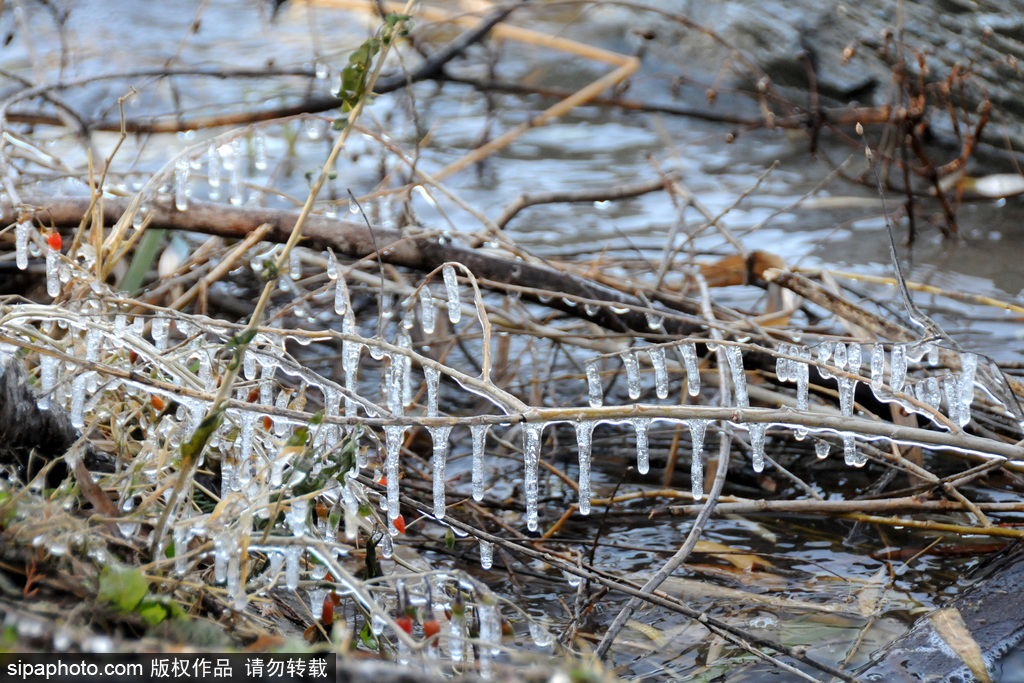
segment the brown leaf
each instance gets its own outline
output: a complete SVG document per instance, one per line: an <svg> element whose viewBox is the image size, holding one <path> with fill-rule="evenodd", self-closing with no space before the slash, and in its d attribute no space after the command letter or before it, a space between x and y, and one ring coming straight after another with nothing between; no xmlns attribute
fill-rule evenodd
<svg viewBox="0 0 1024 683"><path fill-rule="evenodd" d="M985 665L981 650L964 622L961 614L957 608L950 607L939 610L931 615L930 619L936 631L964 663L981 683L993 683Z"/></svg>

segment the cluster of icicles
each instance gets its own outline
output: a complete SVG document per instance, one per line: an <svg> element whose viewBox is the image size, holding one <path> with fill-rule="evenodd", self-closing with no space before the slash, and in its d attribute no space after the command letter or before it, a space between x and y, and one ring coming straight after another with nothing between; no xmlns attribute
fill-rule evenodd
<svg viewBox="0 0 1024 683"><path fill-rule="evenodd" d="M186 511L173 527L176 571L185 573L194 561L185 550L194 537L212 540L216 580L224 582L237 608L248 601L238 559L243 546L269 554L273 576L282 568L288 588L298 588L304 554L318 551L303 539L333 541L342 521L346 539L355 541L360 527L372 532L360 511L370 494L351 477L368 464L365 449L357 449L356 467L321 493L337 504L326 517L312 511L307 498L292 498L285 520L296 542L262 547L245 542L256 516L269 517L272 497L317 474L326 463L316 461L307 472L295 467L296 450L283 446L289 433L304 422L280 416L282 409L294 407L295 391L277 384L277 373L290 374L299 385L321 392L325 421L312 434L315 454L334 453L348 434L343 423L365 416L384 419L382 450L387 491L380 503L388 520L379 548L389 558L399 515L400 453L407 428L418 421L414 415L401 423L413 401L413 363L420 365L426 387L426 417L439 417L439 386L445 368L413 351L411 331L417 320L425 335L434 333L437 301L428 281L400 307L404 312L392 344L360 335L344 277L332 254L327 254L327 274L334 284L334 309L341 318L343 383L339 385L295 363L284 354L284 337L260 333L244 359L243 378L258 387L259 405L279 410L265 413L252 403L229 409L226 422L212 437L208 448L221 451L222 495L238 507L215 518ZM104 373L46 353L38 355L42 407L57 403L69 409L73 424L81 428L103 397L119 389L143 402L156 395L178 403L177 414L164 416L148 436L132 466L139 481L155 486L167 476L165 446L175 447L196 429L210 405L196 394L213 395L223 371L217 354L234 333L213 320L184 316L126 316L106 303L113 296L76 302L59 308L24 305L11 310L5 318L4 332L32 343L45 343L48 325L71 331L51 335L55 352L132 373L132 377L156 375L188 392L160 388L123 374ZM842 416L853 416L853 396L859 379L869 385L879 400L893 402L935 421L943 403L950 422L962 426L970 420L978 356L962 353L960 372L913 381L908 378L908 363L938 363L936 346L925 344L870 344L821 342L815 349L791 343L776 349L778 379L796 384L796 411L807 411L809 374L812 363L822 378L837 380ZM679 370L692 397L701 392L696 340L686 339L671 343L643 346L595 358L584 364L590 407L603 405L602 365L622 362L629 399L639 401L644 392L641 362L645 357L653 374L653 395L659 400L668 399L673 371ZM693 496L702 497L704 440L713 420L625 417L615 419L566 420L576 429L579 463L579 511L590 513L590 467L594 430L602 424L630 424L635 431L638 471L648 471L648 431L655 420L686 424L691 435ZM527 527L538 529L539 467L545 422L495 423L522 430ZM438 521L446 517L445 472L452 426L427 425L432 443L433 515ZM482 500L486 489L485 448L490 424L470 423L473 499ZM741 344L721 342L732 379L733 404L749 407ZM446 264L441 270L447 315L453 325L462 319L463 307L456 265ZM381 402L368 401L359 380L363 346L381 365ZM734 425L748 432L755 471L763 469L766 422ZM863 466L852 434L842 434L846 463ZM77 270L73 264L55 260L56 289ZM18 264L27 263L30 238L17 226ZM490 568L493 550L489 543L481 542L482 566ZM327 576L324 563L311 562L314 582ZM452 659L462 658L461 638L451 638ZM323 594L310 595L314 614L320 610ZM819 458L828 455L828 442L817 441ZM238 388L236 398L245 404L250 389ZM127 516L131 511L132 496L126 496L122 506ZM132 534L137 525L126 518L123 531ZM170 338L172 323L183 341ZM808 432L797 428L798 439Z"/></svg>

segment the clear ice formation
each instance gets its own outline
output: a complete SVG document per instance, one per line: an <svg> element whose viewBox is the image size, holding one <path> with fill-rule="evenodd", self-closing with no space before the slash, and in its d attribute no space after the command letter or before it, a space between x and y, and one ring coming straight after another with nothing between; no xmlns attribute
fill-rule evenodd
<svg viewBox="0 0 1024 683"><path fill-rule="evenodd" d="M488 425L472 425L470 428L471 432L472 450L472 495L475 501L479 501L483 499L485 486L484 477L484 460L486 440Z"/></svg>
<svg viewBox="0 0 1024 683"><path fill-rule="evenodd" d="M655 386L656 396L660 399L667 399L669 391L669 382L664 347L657 346L653 346L648 349L655 375Z"/></svg>
<svg viewBox="0 0 1024 683"><path fill-rule="evenodd" d="M457 276L454 266L450 265L445 265L442 269L443 280L445 284L449 319L452 324L458 323L461 319L461 306Z"/></svg>
<svg viewBox="0 0 1024 683"><path fill-rule="evenodd" d="M691 490L694 500L701 500L703 496L703 455L704 441L708 420L694 420L687 420L692 442L691 471Z"/></svg>
<svg viewBox="0 0 1024 683"><path fill-rule="evenodd" d="M632 400L638 400L641 394L641 384L639 370L639 364L635 352L631 350L622 353L621 357L626 371L628 396Z"/></svg>
<svg viewBox="0 0 1024 683"><path fill-rule="evenodd" d="M526 499L526 516L528 529L535 532L538 528L538 480L539 474L538 472L542 431L544 425L532 424L524 424L522 428L524 437L524 484Z"/></svg>
<svg viewBox="0 0 1024 683"><path fill-rule="evenodd" d="M646 474L649 470L649 459L648 430L651 420L647 418L634 418L630 420L636 435L636 445L637 471L641 474Z"/></svg>

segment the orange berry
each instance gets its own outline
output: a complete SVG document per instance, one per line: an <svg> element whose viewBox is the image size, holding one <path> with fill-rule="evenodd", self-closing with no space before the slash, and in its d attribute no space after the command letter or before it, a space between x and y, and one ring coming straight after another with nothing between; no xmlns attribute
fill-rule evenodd
<svg viewBox="0 0 1024 683"><path fill-rule="evenodd" d="M150 401L153 408L159 411L163 410L165 406L163 399L159 396L154 394L151 397Z"/></svg>
<svg viewBox="0 0 1024 683"><path fill-rule="evenodd" d="M55 251L60 251L62 246L62 238L59 232L54 231L48 234L47 238L48 246Z"/></svg>
<svg viewBox="0 0 1024 683"><path fill-rule="evenodd" d="M401 533L405 533L406 525L404 518L404 516L400 514L395 519L393 522L395 528Z"/></svg>

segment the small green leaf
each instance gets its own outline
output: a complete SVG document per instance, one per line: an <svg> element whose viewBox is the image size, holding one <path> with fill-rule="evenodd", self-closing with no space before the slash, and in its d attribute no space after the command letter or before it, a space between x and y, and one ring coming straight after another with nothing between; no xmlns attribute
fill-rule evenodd
<svg viewBox="0 0 1024 683"><path fill-rule="evenodd" d="M183 441L180 448L183 466L188 466L197 461L213 434L222 422L223 414L222 406L203 419L197 429L187 441Z"/></svg>
<svg viewBox="0 0 1024 683"><path fill-rule="evenodd" d="M175 558L175 544L172 542L165 547L164 553L166 558L171 559Z"/></svg>
<svg viewBox="0 0 1024 683"><path fill-rule="evenodd" d="M332 123L332 129L336 131L341 131L345 129L348 125L348 121L347 117L340 117L335 119ZM340 92L335 95L341 98L341 94Z"/></svg>
<svg viewBox="0 0 1024 683"><path fill-rule="evenodd" d="M299 447L305 445L309 438L310 433L307 427L304 426L297 429L295 433L289 438L284 447Z"/></svg>
<svg viewBox="0 0 1024 683"><path fill-rule="evenodd" d="M122 612L129 612L135 608L146 595L148 590L148 583L146 579L138 569L117 565L108 565L101 571L99 584L98 599L111 604L116 609Z"/></svg>
<svg viewBox="0 0 1024 683"><path fill-rule="evenodd" d="M154 626L170 618L185 618L186 614L180 606L167 596L153 596L155 597L145 599L133 610L140 615L150 626Z"/></svg>
<svg viewBox="0 0 1024 683"><path fill-rule="evenodd" d="M361 503L358 509L358 514L363 517L369 517L372 513L372 509L369 504Z"/></svg>
<svg viewBox="0 0 1024 683"><path fill-rule="evenodd" d="M309 421L309 425L313 426L318 425L322 423L325 415L325 410L321 409L314 414Z"/></svg>
<svg viewBox="0 0 1024 683"><path fill-rule="evenodd" d="M449 550L453 550L455 545L455 536L453 530L450 528L448 528L445 538L445 544Z"/></svg>
<svg viewBox="0 0 1024 683"><path fill-rule="evenodd" d="M372 632L368 623L363 625L363 627L360 633L360 639L365 646L370 649L375 651L379 648L375 637Z"/></svg>
<svg viewBox="0 0 1024 683"><path fill-rule="evenodd" d="M231 350L250 343L257 333L257 329L250 329L252 330L247 330L233 336L225 345L225 349Z"/></svg>

